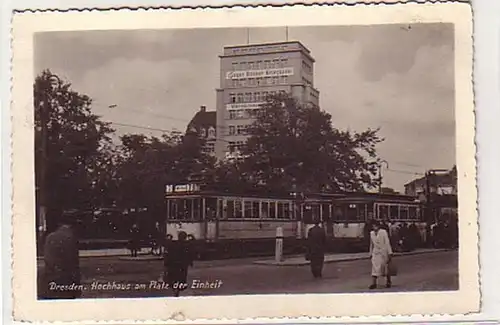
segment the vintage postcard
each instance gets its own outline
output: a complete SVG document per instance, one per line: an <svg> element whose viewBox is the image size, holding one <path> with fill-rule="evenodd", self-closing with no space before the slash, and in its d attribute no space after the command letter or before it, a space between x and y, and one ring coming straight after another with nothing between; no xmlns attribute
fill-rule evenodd
<svg viewBox="0 0 500 325"><path fill-rule="evenodd" d="M232 320L427 314L465 314L479 312L478 218L476 209L475 132L472 77L473 55L471 7L463 3L333 6L323 5L256 8L121 10L50 12L22 12L14 14L12 35L13 103L13 302L16 321Z"/></svg>

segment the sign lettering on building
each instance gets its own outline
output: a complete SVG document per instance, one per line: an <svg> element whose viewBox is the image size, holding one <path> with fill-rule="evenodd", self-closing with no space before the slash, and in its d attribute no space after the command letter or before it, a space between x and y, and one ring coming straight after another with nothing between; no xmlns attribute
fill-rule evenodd
<svg viewBox="0 0 500 325"><path fill-rule="evenodd" d="M227 104L226 107L227 110L234 110L253 109L258 109L265 103L263 102L256 102L252 103L235 103Z"/></svg>
<svg viewBox="0 0 500 325"><path fill-rule="evenodd" d="M281 68L262 70L258 70L236 71L230 71L226 73L226 79L231 80L243 79L254 78L277 77L282 76L289 76L294 74L294 70L291 66L287 68Z"/></svg>

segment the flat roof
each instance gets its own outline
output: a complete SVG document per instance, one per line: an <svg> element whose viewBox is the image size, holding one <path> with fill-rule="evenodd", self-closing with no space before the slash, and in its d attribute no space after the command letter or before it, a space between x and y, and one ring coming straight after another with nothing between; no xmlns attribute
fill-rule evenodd
<svg viewBox="0 0 500 325"><path fill-rule="evenodd" d="M229 57L243 56L250 55L258 55L274 53L283 53L296 51L300 51L306 55L312 62L315 62L314 58L310 55L311 52L304 44L299 41L283 41L281 42L255 43L249 44L233 45L227 46L223 46L224 54L219 56L220 58ZM282 45L296 45L298 48L286 48L279 50L271 51L273 50L265 51L254 52L236 53L227 53L230 51L237 49L248 49L261 47L274 46L279 46Z"/></svg>

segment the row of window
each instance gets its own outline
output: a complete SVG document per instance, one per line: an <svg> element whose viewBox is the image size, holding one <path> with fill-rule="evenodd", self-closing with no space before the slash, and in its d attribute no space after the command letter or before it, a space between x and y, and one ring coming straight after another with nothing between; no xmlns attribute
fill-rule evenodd
<svg viewBox="0 0 500 325"><path fill-rule="evenodd" d="M286 91L282 90L280 91L274 91L252 92L229 93L229 102L232 103L247 103L262 102L266 100L268 96L273 96L279 93L280 94L286 94Z"/></svg>
<svg viewBox="0 0 500 325"><path fill-rule="evenodd" d="M233 110L229 111L229 119L233 120L242 119L252 119L258 117L259 114L263 112L263 109L239 109L237 110Z"/></svg>
<svg viewBox="0 0 500 325"><path fill-rule="evenodd" d="M270 60L264 60L244 62L232 62L232 71L245 70L262 70L279 68L283 68L287 66L288 62L288 58L278 58Z"/></svg>
<svg viewBox="0 0 500 325"><path fill-rule="evenodd" d="M307 63L308 62L302 61L302 67L304 71L308 74L312 74L313 73L312 66Z"/></svg>
<svg viewBox="0 0 500 325"><path fill-rule="evenodd" d="M228 129L229 132L227 133L230 135L248 135L251 128L251 125L247 124L243 125L230 125Z"/></svg>
<svg viewBox="0 0 500 325"><path fill-rule="evenodd" d="M230 141L228 147L230 153L240 152L243 151L245 143L244 141Z"/></svg>
<svg viewBox="0 0 500 325"><path fill-rule="evenodd" d="M262 77L254 78L234 79L228 80L228 87L239 87L256 86L277 85L281 84L283 85L288 84L289 81L288 76L281 76L277 77Z"/></svg>
<svg viewBox="0 0 500 325"><path fill-rule="evenodd" d="M215 143L211 142L206 142L208 143L205 143L203 150L206 153L211 153L215 152Z"/></svg>
<svg viewBox="0 0 500 325"><path fill-rule="evenodd" d="M187 198L183 199L167 199L167 215L169 219L186 220L199 220L203 218L213 219L218 217L222 219L240 218L293 219L296 214L291 212L299 207L289 201L234 198L235 199L197 198ZM303 222L309 223L318 218L324 221L343 222L363 222L368 218L372 218L393 221L419 221L421 216L419 207L408 205L381 205L375 204L375 208L366 204L326 204L309 204L301 205ZM242 145L243 141L237 144Z"/></svg>

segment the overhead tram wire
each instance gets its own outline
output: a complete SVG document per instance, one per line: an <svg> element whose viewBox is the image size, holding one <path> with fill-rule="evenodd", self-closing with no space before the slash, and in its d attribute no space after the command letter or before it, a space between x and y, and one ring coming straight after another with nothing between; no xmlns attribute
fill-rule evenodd
<svg viewBox="0 0 500 325"><path fill-rule="evenodd" d="M112 125L116 125L125 127L129 127L133 128L142 129L153 131L163 132L166 133L171 133L176 131L171 130L142 126L124 123L109 121ZM221 141L230 143L230 141L216 137L215 140L219 140Z"/></svg>

